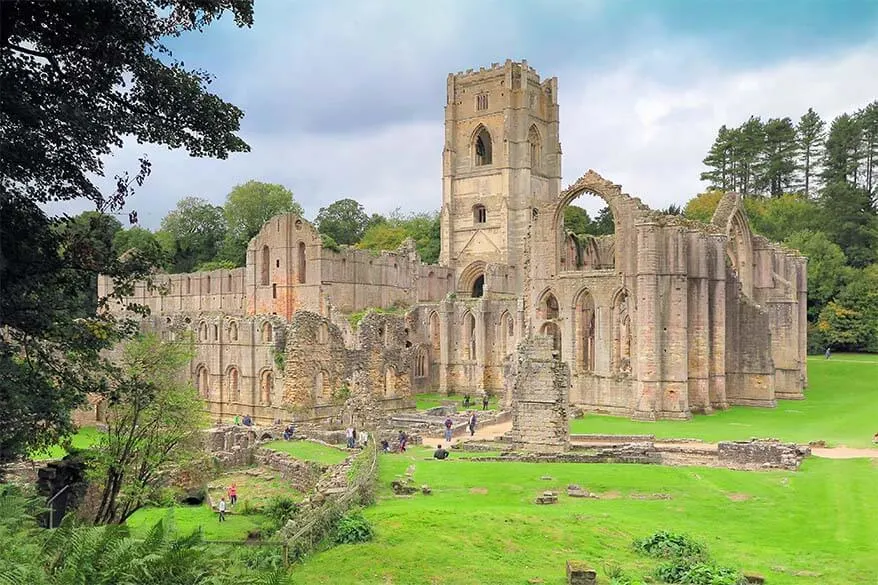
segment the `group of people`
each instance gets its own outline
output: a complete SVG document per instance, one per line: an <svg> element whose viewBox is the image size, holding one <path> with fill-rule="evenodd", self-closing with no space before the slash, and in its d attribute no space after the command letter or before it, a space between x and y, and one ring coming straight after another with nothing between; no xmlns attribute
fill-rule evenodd
<svg viewBox="0 0 878 585"><path fill-rule="evenodd" d="M358 432L353 426L349 426L346 430L346 443L348 448L352 449L358 446L363 447L367 444L368 438L368 433L365 431Z"/></svg>
<svg viewBox="0 0 878 585"><path fill-rule="evenodd" d="M225 522L227 518L225 518L227 507L225 496L222 496L217 506L219 515L219 522ZM237 488L235 482L228 487L227 492L229 499L229 506L232 507L237 503Z"/></svg>
<svg viewBox="0 0 878 585"><path fill-rule="evenodd" d="M467 408L475 404L470 398L469 394L464 394L463 403L463 407ZM487 393L482 395L482 406L483 410L487 410L489 403L489 397Z"/></svg>
<svg viewBox="0 0 878 585"><path fill-rule="evenodd" d="M249 414L245 414L242 418L241 415L235 415L234 422L235 425L238 426L242 424L245 426L249 427L253 425L253 421L251 416Z"/></svg>
<svg viewBox="0 0 878 585"><path fill-rule="evenodd" d="M451 442L453 434L453 426L454 422L449 415L444 422L445 430L445 441L449 443ZM471 437L474 436L477 423L477 416L475 412L471 410L467 425Z"/></svg>

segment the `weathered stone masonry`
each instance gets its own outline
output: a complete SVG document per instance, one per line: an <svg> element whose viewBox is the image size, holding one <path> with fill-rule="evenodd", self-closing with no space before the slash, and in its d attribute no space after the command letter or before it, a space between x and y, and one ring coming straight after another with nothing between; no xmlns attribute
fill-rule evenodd
<svg viewBox="0 0 878 585"><path fill-rule="evenodd" d="M570 373L570 404L586 410L628 415L640 419L682 419L735 405L774 406L778 399L801 399L806 382L806 258L752 233L739 196L730 192L721 201L709 225L659 213L591 170L562 191L560 128L557 79L543 79L525 62L507 62L448 76L445 112L440 265L423 265L410 242L394 253L325 249L315 228L293 213L272 218L248 245L247 266L239 269L165 276L170 293L163 295L140 286L131 300L150 306L152 314L143 324L171 337L186 328L195 334L198 354L189 372L217 419L248 413L263 422L292 415L330 419L342 409L332 397L356 387L388 410L399 409L413 390L501 394L507 406L513 402L512 363L517 344L535 335L547 335ZM599 237L567 235L563 227L564 209L583 194L603 198L613 215L615 234ZM354 329L345 316L370 307L407 307L405 317L367 318ZM111 283L101 278L98 293L103 294Z"/></svg>

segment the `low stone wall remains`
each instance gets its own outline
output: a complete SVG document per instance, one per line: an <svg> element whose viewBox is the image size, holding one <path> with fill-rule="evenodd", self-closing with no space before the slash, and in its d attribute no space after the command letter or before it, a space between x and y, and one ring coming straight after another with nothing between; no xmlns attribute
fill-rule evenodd
<svg viewBox="0 0 878 585"><path fill-rule="evenodd" d="M740 441L720 442L717 446L717 453L720 463L725 466L741 469L780 469L797 470L804 458L811 454L811 449L807 446L800 446L793 443L783 443L777 440L757 441Z"/></svg>
<svg viewBox="0 0 878 585"><path fill-rule="evenodd" d="M282 479L289 482L291 486L300 492L306 493L312 489L328 466L322 466L316 463L298 460L287 454L264 448L257 448L255 455L255 463L267 467L279 473Z"/></svg>

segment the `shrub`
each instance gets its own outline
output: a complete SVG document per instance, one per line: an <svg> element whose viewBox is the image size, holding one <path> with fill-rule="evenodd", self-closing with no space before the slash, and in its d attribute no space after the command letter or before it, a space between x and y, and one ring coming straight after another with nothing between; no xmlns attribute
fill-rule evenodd
<svg viewBox="0 0 878 585"><path fill-rule="evenodd" d="M664 531L660 531L642 539L635 540L633 546L636 551L649 557L669 559L682 558L690 560L705 560L707 556L707 550L703 545L684 534L677 534Z"/></svg>
<svg viewBox="0 0 878 585"><path fill-rule="evenodd" d="M293 519L298 511L298 504L289 497L281 496L270 499L264 507L262 511L267 520L263 523L263 531L269 535L274 533Z"/></svg>
<svg viewBox="0 0 878 585"><path fill-rule="evenodd" d="M339 519L334 528L332 536L333 542L337 544L355 543L368 541L372 539L374 535L374 531L372 526L368 520L363 516L361 512L358 511L354 512L350 512Z"/></svg>
<svg viewBox="0 0 878 585"><path fill-rule="evenodd" d="M256 503L250 500L243 500L236 509L237 513L243 515L255 515L263 513L263 507Z"/></svg>
<svg viewBox="0 0 878 585"><path fill-rule="evenodd" d="M698 561L682 558L678 558L663 563L656 568L653 576L666 583L692 585L743 585L747 583L746 579L735 569L721 566L708 562Z"/></svg>

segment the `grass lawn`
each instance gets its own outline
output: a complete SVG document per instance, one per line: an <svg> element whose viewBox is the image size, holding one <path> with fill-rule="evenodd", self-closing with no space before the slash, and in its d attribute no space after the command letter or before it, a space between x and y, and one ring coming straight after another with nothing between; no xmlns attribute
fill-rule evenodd
<svg viewBox="0 0 878 585"><path fill-rule="evenodd" d="M805 389L806 399L801 401L781 400L775 409L734 406L728 410L708 416L696 415L689 421L636 422L626 418L587 414L584 418L571 421L571 433L652 434L664 438L681 437L702 439L708 441L773 437L803 443L816 440L824 440L832 446L867 447L872 446L872 437L878 430L878 354L834 354L829 361L820 356L809 358L808 365L809 387Z"/></svg>
<svg viewBox="0 0 878 585"><path fill-rule="evenodd" d="M480 410L482 409L481 397L474 394L470 397L473 404L471 407L463 407L463 394L457 394L445 396L435 392L433 393L421 393L413 395L416 401L417 410L422 411L431 408L441 406L446 402L456 402L458 411L465 411L469 409ZM499 409L499 397L493 395L489 397L489 409L494 410Z"/></svg>
<svg viewBox="0 0 878 585"><path fill-rule="evenodd" d="M350 452L337 448L303 440L296 440L288 441L278 440L269 442L263 445L266 448L274 450L288 454L296 459L307 461L313 461L321 464L332 465L342 462L350 453Z"/></svg>
<svg viewBox="0 0 878 585"><path fill-rule="evenodd" d="M872 461L808 459L799 472L746 472L697 467L681 468L639 465L480 463L453 457L447 461L425 461L420 450L401 455L381 455L379 503L364 512L376 528L376 538L369 543L339 546L316 554L294 569L291 582L304 584L348 582L362 584L565 584L565 563L569 558L587 561L602 574L606 566L615 564L637 579L650 573L657 563L634 554L630 546L631 540L661 530L686 532L705 542L718 562L763 574L771 585L844 585L878 583L878 498L878 463ZM388 483L414 463L414 481L432 486L431 496L393 497ZM572 499L562 491L571 482L603 495L602 499ZM534 497L547 489L560 490L559 503L550 507L532 504ZM670 495L670 499L642 498L656 493Z"/></svg>
<svg viewBox="0 0 878 585"><path fill-rule="evenodd" d="M248 502L256 506L262 506L275 497L284 496L297 500L301 500L302 494L290 486L289 482L282 480L276 472L266 467L255 467L244 470L237 470L225 473L209 482L209 492L211 497L215 502L227 494L228 486L236 484L239 504ZM254 471L260 475L253 475Z"/></svg>
<svg viewBox="0 0 878 585"><path fill-rule="evenodd" d="M98 440L100 433L95 427L82 427L71 437L72 447L80 449L86 449L95 444ZM38 461L60 459L67 455L66 449L59 444L51 447L44 451L31 453L31 458Z"/></svg>
<svg viewBox="0 0 878 585"><path fill-rule="evenodd" d="M183 534L188 534L198 529L202 529L205 538L209 540L246 540L249 531L259 528L263 520L263 516L257 514L247 515L234 514L234 510L226 514L226 522L219 522L217 513L205 505L150 508L143 508L134 513L127 521L133 536L144 536L155 523L164 518L170 513L177 528Z"/></svg>

